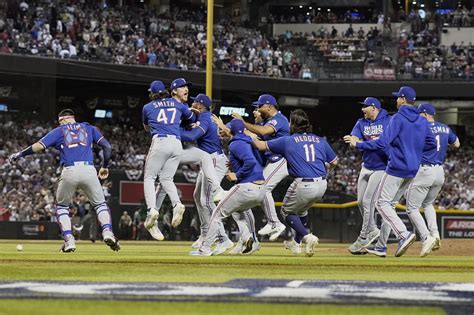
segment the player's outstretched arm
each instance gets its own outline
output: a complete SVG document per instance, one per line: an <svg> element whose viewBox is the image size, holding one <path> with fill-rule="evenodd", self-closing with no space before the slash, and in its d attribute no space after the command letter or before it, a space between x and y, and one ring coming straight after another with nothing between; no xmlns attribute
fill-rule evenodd
<svg viewBox="0 0 474 315"><path fill-rule="evenodd" d="M45 150L45 149L44 145L38 142L37 142L32 145L26 148L25 149L10 155L9 157L9 161L12 162L17 160L22 157L23 157L36 153L40 152Z"/></svg>
<svg viewBox="0 0 474 315"><path fill-rule="evenodd" d="M276 132L275 128L272 127L268 125L262 125L264 126L252 124L245 121L240 114L236 113L232 113L232 117L236 119L242 120L244 123L246 128L253 133L254 133L260 136L271 135L272 135Z"/></svg>

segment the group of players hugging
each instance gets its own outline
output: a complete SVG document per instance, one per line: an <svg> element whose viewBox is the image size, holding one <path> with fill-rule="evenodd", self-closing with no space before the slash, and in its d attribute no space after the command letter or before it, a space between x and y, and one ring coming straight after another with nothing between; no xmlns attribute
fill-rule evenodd
<svg viewBox="0 0 474 315"><path fill-rule="evenodd" d="M183 78L176 78L167 89L162 81L152 81L149 90L150 102L143 107L143 128L151 134L152 140L144 165L144 194L148 210L145 226L155 240L165 240L158 226L159 211L167 194L173 207L172 227L180 225L186 208L181 201L173 179L179 164L199 163L200 169L193 195L200 221L200 236L193 244L189 254L195 256L211 256L226 253L237 255L249 255L261 249L258 235L276 241L289 226L293 231L291 239L284 240L284 247L296 255L314 256L319 240L309 229L308 209L323 196L327 188L326 176L329 169L336 167L338 158L326 139L312 133L312 125L305 111L298 109L291 112L289 121L278 109L277 101L272 95L262 94L253 104L254 123L247 122L237 113L232 114L233 119L226 124L212 112L212 101L206 94L188 97L191 84ZM408 230L395 211L395 204L404 196L406 200L407 212L419 235L422 243L421 257L440 248L440 240L433 203L444 182L444 172L442 166L448 146L459 147L459 141L449 127L434 120L435 108L430 104L415 106L416 92L410 87L405 86L393 94L396 98L398 112L391 116L382 108L379 99L368 97L361 103L364 117L358 120L351 133L343 138L347 144L361 151L363 162L358 181L358 204L363 220L359 238L348 248L351 254L371 254L386 257L388 236L392 230L400 241L394 256L402 256L415 241L416 235ZM120 250L120 245L112 230L111 216L99 180L108 178L108 164L111 157L111 146L98 129L86 123L76 122L72 109L63 109L58 116L59 126L48 133L37 142L9 157L11 163L20 158L53 147L59 150L62 171L56 195L56 218L64 238L62 252L74 252L76 247L68 211L69 203L77 188L82 189L95 209L103 232L104 242L114 251ZM287 175L294 179L287 191L281 206L282 223L276 212L272 191ZM240 237L235 245L224 230L223 220L231 216L237 224ZM252 208L262 208L268 223L257 232ZM97 176L93 161L93 145L101 146L103 153L103 163ZM235 184L227 192L220 187L224 177ZM375 221L375 208L383 219L379 230ZM228 155L224 151L222 141L228 141ZM419 208L424 208L426 223L420 213ZM192 100L189 108L188 98Z"/></svg>

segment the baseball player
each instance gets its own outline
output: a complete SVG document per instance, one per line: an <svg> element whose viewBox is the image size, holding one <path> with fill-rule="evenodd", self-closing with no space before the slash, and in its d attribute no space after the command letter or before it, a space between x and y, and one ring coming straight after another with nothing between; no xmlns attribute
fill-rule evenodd
<svg viewBox="0 0 474 315"><path fill-rule="evenodd" d="M108 165L111 155L111 146L98 129L85 122L79 123L75 121L74 112L70 109L63 109L58 116L59 126L51 131L37 142L25 149L10 156L9 160L14 161L22 157L43 151L50 147L55 147L60 153L60 163L62 167L62 171L56 195L57 206L55 211L55 215L64 239L64 243L60 250L64 252L74 252L76 248L75 241L71 229L71 221L69 215L69 206L77 188L81 189L88 198L95 210L99 221L101 225L104 242L114 251L120 250L120 245L113 232L110 211L106 203L102 187L97 177L97 172L94 167L92 145L99 145L103 151L103 162L98 174L99 179L105 179L109 176Z"/></svg>
<svg viewBox="0 0 474 315"><path fill-rule="evenodd" d="M285 225L280 222L276 213L272 192L279 182L289 175L285 158L278 154L268 151L264 154L268 164L264 167L265 185L267 192L262 207L265 213L268 222L263 228L258 231L258 235L269 235L269 240L273 241L277 239L280 234L286 229ZM268 94L262 94L252 105L257 107L262 119L261 124L253 124L245 122L239 113L234 113L231 115L235 118L243 121L246 127L250 132L254 133L262 138L262 140L266 141L289 135L289 123L287 118L278 111L278 105L275 98Z"/></svg>
<svg viewBox="0 0 474 315"><path fill-rule="evenodd" d="M228 193L225 198L220 201L212 215L209 226L209 230L201 247L197 250L191 253L191 255L202 256L208 256L220 254L210 249L215 238L221 221L235 212L243 212L250 208L262 204L266 192L264 184L263 168L255 156L256 152L252 147L252 139L248 136L244 134L245 126L242 120L234 119L229 124L231 132L233 136L229 143L229 159L233 171L227 174L228 179L237 183ZM246 241L242 253L247 254L253 252L256 236L249 233L246 235L242 236Z"/></svg>
<svg viewBox="0 0 474 315"><path fill-rule="evenodd" d="M178 167L183 149L180 139L180 125L182 117L189 121L195 121L195 115L186 105L178 101L174 98L168 98L169 94L166 90L164 84L160 81L153 81L150 86L149 90L152 101L143 107L143 123L144 129L152 135L152 143L146 158L144 174L144 189L145 199L148 210L148 214L145 222L145 226L153 237L158 240L163 240L164 238L157 226L157 222L160 207L156 207L157 201L155 187L155 182L158 177L159 183L159 189L163 189L170 198L173 208L173 216L171 224L174 228L180 224L186 207L181 202L173 178ZM188 90L187 86L176 88L175 93L187 96Z"/></svg>
<svg viewBox="0 0 474 315"><path fill-rule="evenodd" d="M434 136L436 140L436 147L428 147L423 152L421 161L421 165L415 178L411 184L406 194L406 198L407 212L411 220L416 226L421 238L427 246L433 241L429 238L434 238L434 244L431 250L439 250L440 246L440 238L436 218L436 213L433 204L444 183L444 171L442 165L445 159L448 145L456 149L460 147L460 141L450 128L446 125L435 121L434 116L436 113L434 106L428 103L419 105L420 115L426 119L429 123L431 132ZM425 215L428 226L424 225L424 221L419 211L419 208L425 208ZM425 250L422 254L429 255L428 250Z"/></svg>
<svg viewBox="0 0 474 315"><path fill-rule="evenodd" d="M386 149L389 154L389 160L379 185L375 199L377 209L383 218L400 240L394 256L401 257L414 242L416 237L414 233L408 231L405 225L397 215L394 206L404 193L417 173L421 160L422 153L426 142L430 145L434 144L434 139L431 134L427 121L419 115L418 108L414 106L416 95L415 89L404 85L399 91L391 94L397 97L397 105L398 111L392 118L379 139L368 141L358 141L351 137L344 140L352 146L364 150ZM377 248L377 245L388 238L389 231L386 235L382 233L374 250L367 248L368 252L382 257L386 257L386 245Z"/></svg>
<svg viewBox="0 0 474 315"><path fill-rule="evenodd" d="M184 142L197 142L197 148L193 147L184 150L182 160L193 161L199 157L199 161L207 159L213 163L211 169L201 168L196 182L196 186L193 194L201 224L201 234L197 241L191 246L194 248L200 248L207 234L209 227L209 221L212 214L216 207L213 201L214 187L213 189L212 180L208 179L209 175L213 176L217 174L217 181L220 183L228 171L228 160L223 151L216 124L212 121L210 109L211 107L211 100L206 94L198 94L196 97L192 98L193 102L192 107L199 112L198 118L194 128L189 131L181 131L181 137ZM218 234L218 242L214 251L217 253L222 253L231 248L234 244L228 237L225 232L223 225L220 223Z"/></svg>
<svg viewBox="0 0 474 315"><path fill-rule="evenodd" d="M267 150L273 153L279 154L285 158L288 164L288 170L290 175L295 178L288 190L284 198L281 210L283 216L288 224L296 231L296 238L284 246L289 249L294 253L298 253L298 248L300 248L300 239L305 245L305 254L309 257L313 256L318 242L318 238L308 231L308 209L313 203L324 195L327 187L325 163L329 163L331 169L337 165L337 156L325 139L312 134L312 127L306 114L303 110L298 109L293 111L290 116L290 126L291 136L285 136L275 139L267 141L254 140L254 144L259 150L263 151Z"/></svg>
<svg viewBox="0 0 474 315"><path fill-rule="evenodd" d="M380 230L376 227L374 216L375 207L374 198L376 190L387 164L388 156L383 148L375 151L363 151L362 160L363 161L357 184L357 203L363 219L362 225L359 237L348 249L351 254L366 254L364 248L368 246L378 238L380 234ZM368 97L361 103L364 117L358 120L351 132L350 136L354 137L358 140L367 141L378 139L389 123L391 116L381 106L380 101L376 98Z"/></svg>

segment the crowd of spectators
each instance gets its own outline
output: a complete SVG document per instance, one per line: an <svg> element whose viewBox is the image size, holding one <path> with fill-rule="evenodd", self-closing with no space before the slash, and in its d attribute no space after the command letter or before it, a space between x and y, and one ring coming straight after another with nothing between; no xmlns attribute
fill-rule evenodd
<svg viewBox="0 0 474 315"><path fill-rule="evenodd" d="M385 18L382 12L370 11L364 12L356 10L347 10L344 12L336 12L330 8L312 7L308 10L298 10L298 6L296 6L284 13L272 13L268 15L268 23L306 23L304 24L321 23L373 23L384 24Z"/></svg>
<svg viewBox="0 0 474 315"><path fill-rule="evenodd" d="M57 152L51 148L45 153L24 158L12 164L7 160L8 155L19 150L36 141L53 127L53 123L45 122L41 123L35 119L17 119L13 120L3 115L1 119L0 132L2 136L0 140L0 217L5 218L8 211L8 220L17 221L26 221L53 220L54 198L60 174L59 159ZM474 163L474 142L472 138L467 138L459 151L449 153L445 166L446 182L442 192L437 202L440 208L469 209L474 209L473 173L465 171L473 169ZM113 145L113 159L110 168L115 169L142 171L145 156L149 146L149 137L145 136L144 131L136 126L126 125L100 128ZM360 166L360 154L356 150L350 149L339 137L329 140L339 157L339 167L328 175L328 189L352 195L356 195L357 180ZM71 215L77 218L72 222L78 225L80 217L84 216L90 209L90 205L86 197L79 191L72 202L70 209ZM106 181L102 185L106 197L110 196L110 183ZM95 164L100 165L100 159L96 158Z"/></svg>
<svg viewBox="0 0 474 315"><path fill-rule="evenodd" d="M454 42L450 47L439 45L437 31L429 29L428 24L425 29L417 33L401 32L399 44L399 72L403 79L414 79L470 79L474 78L474 70L472 66L474 58L474 46L472 42L466 43L462 42L458 44Z"/></svg>
<svg viewBox="0 0 474 315"><path fill-rule="evenodd" d="M46 0L22 2L15 8L10 8L6 16L0 16L0 52L39 56L113 63L120 64L143 65L173 68L185 70L204 70L206 65L206 26L200 23L205 19L204 11L194 12L190 9L175 7L171 11L160 14L145 6L121 6L100 8L95 2L53 4ZM290 48L279 46L274 39L265 37L260 31L236 25L231 18L224 18L215 22L213 66L218 70L278 77L300 77L301 65Z"/></svg>

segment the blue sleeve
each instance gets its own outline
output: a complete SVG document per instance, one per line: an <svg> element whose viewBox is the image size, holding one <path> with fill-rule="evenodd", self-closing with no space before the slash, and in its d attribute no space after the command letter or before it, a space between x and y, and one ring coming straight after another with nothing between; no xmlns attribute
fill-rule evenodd
<svg viewBox="0 0 474 315"><path fill-rule="evenodd" d="M364 140L363 135L361 131L360 124L360 119L353 128L350 134L357 137L361 140Z"/></svg>
<svg viewBox="0 0 474 315"><path fill-rule="evenodd" d="M331 162L337 159L337 155L336 154L332 148L327 141L324 141L325 150L326 154L326 162L330 163Z"/></svg>
<svg viewBox="0 0 474 315"><path fill-rule="evenodd" d="M229 153L229 157L230 167L232 172L236 172L240 169L240 165L234 154L231 149L231 147L229 147L230 152Z"/></svg>
<svg viewBox="0 0 474 315"><path fill-rule="evenodd" d="M146 106L143 107L142 116L142 121L144 125L148 125L148 117L146 109Z"/></svg>
<svg viewBox="0 0 474 315"><path fill-rule="evenodd" d="M273 119L269 119L264 125L265 126L269 126L273 128L274 130L274 134L276 134L280 128L281 124L278 123L278 119L276 118L271 118Z"/></svg>
<svg viewBox="0 0 474 315"><path fill-rule="evenodd" d="M196 115L190 110L188 106L182 103L180 103L179 109L182 113L182 117L186 120L191 122L195 122L197 119Z"/></svg>
<svg viewBox="0 0 474 315"><path fill-rule="evenodd" d="M103 151L103 156L104 158L102 167L104 168L108 168L108 165L111 158L112 152L112 147L110 143L102 136L97 143L102 149Z"/></svg>
<svg viewBox="0 0 474 315"><path fill-rule="evenodd" d="M236 171L236 175L239 180L242 179L242 175L251 173L253 169L257 163L255 156L253 154L250 144L245 143L245 144L238 147L236 146L232 146L232 149L235 156L240 160L242 165L238 171Z"/></svg>
<svg viewBox="0 0 474 315"><path fill-rule="evenodd" d="M389 144L393 141L398 134L400 129L400 124L399 120L398 115L394 115L387 126L385 130L378 139L369 141L359 142L356 144L356 148L371 151L376 150L383 149Z"/></svg>
<svg viewBox="0 0 474 315"><path fill-rule="evenodd" d="M55 128L38 141L40 143L46 148L44 149L51 147L55 147L60 144L59 143L61 140L62 136L63 136L60 128Z"/></svg>
<svg viewBox="0 0 474 315"><path fill-rule="evenodd" d="M195 127L197 128L193 128L189 131L183 130L181 132L181 140L187 142L193 142L200 138L200 137L204 135L203 129L199 127Z"/></svg>
<svg viewBox="0 0 474 315"><path fill-rule="evenodd" d="M98 128L93 126L90 126L91 131L92 135L93 143L99 145L99 142L102 142L103 140L107 141L102 134Z"/></svg>
<svg viewBox="0 0 474 315"><path fill-rule="evenodd" d="M452 131L452 129L448 127L449 128L448 143L450 144L454 144L456 142L457 138L456 134Z"/></svg>
<svg viewBox="0 0 474 315"><path fill-rule="evenodd" d="M282 137L275 139L267 141L267 146L271 152L282 155L284 156L286 152L286 141L288 137L284 136L286 137Z"/></svg>

